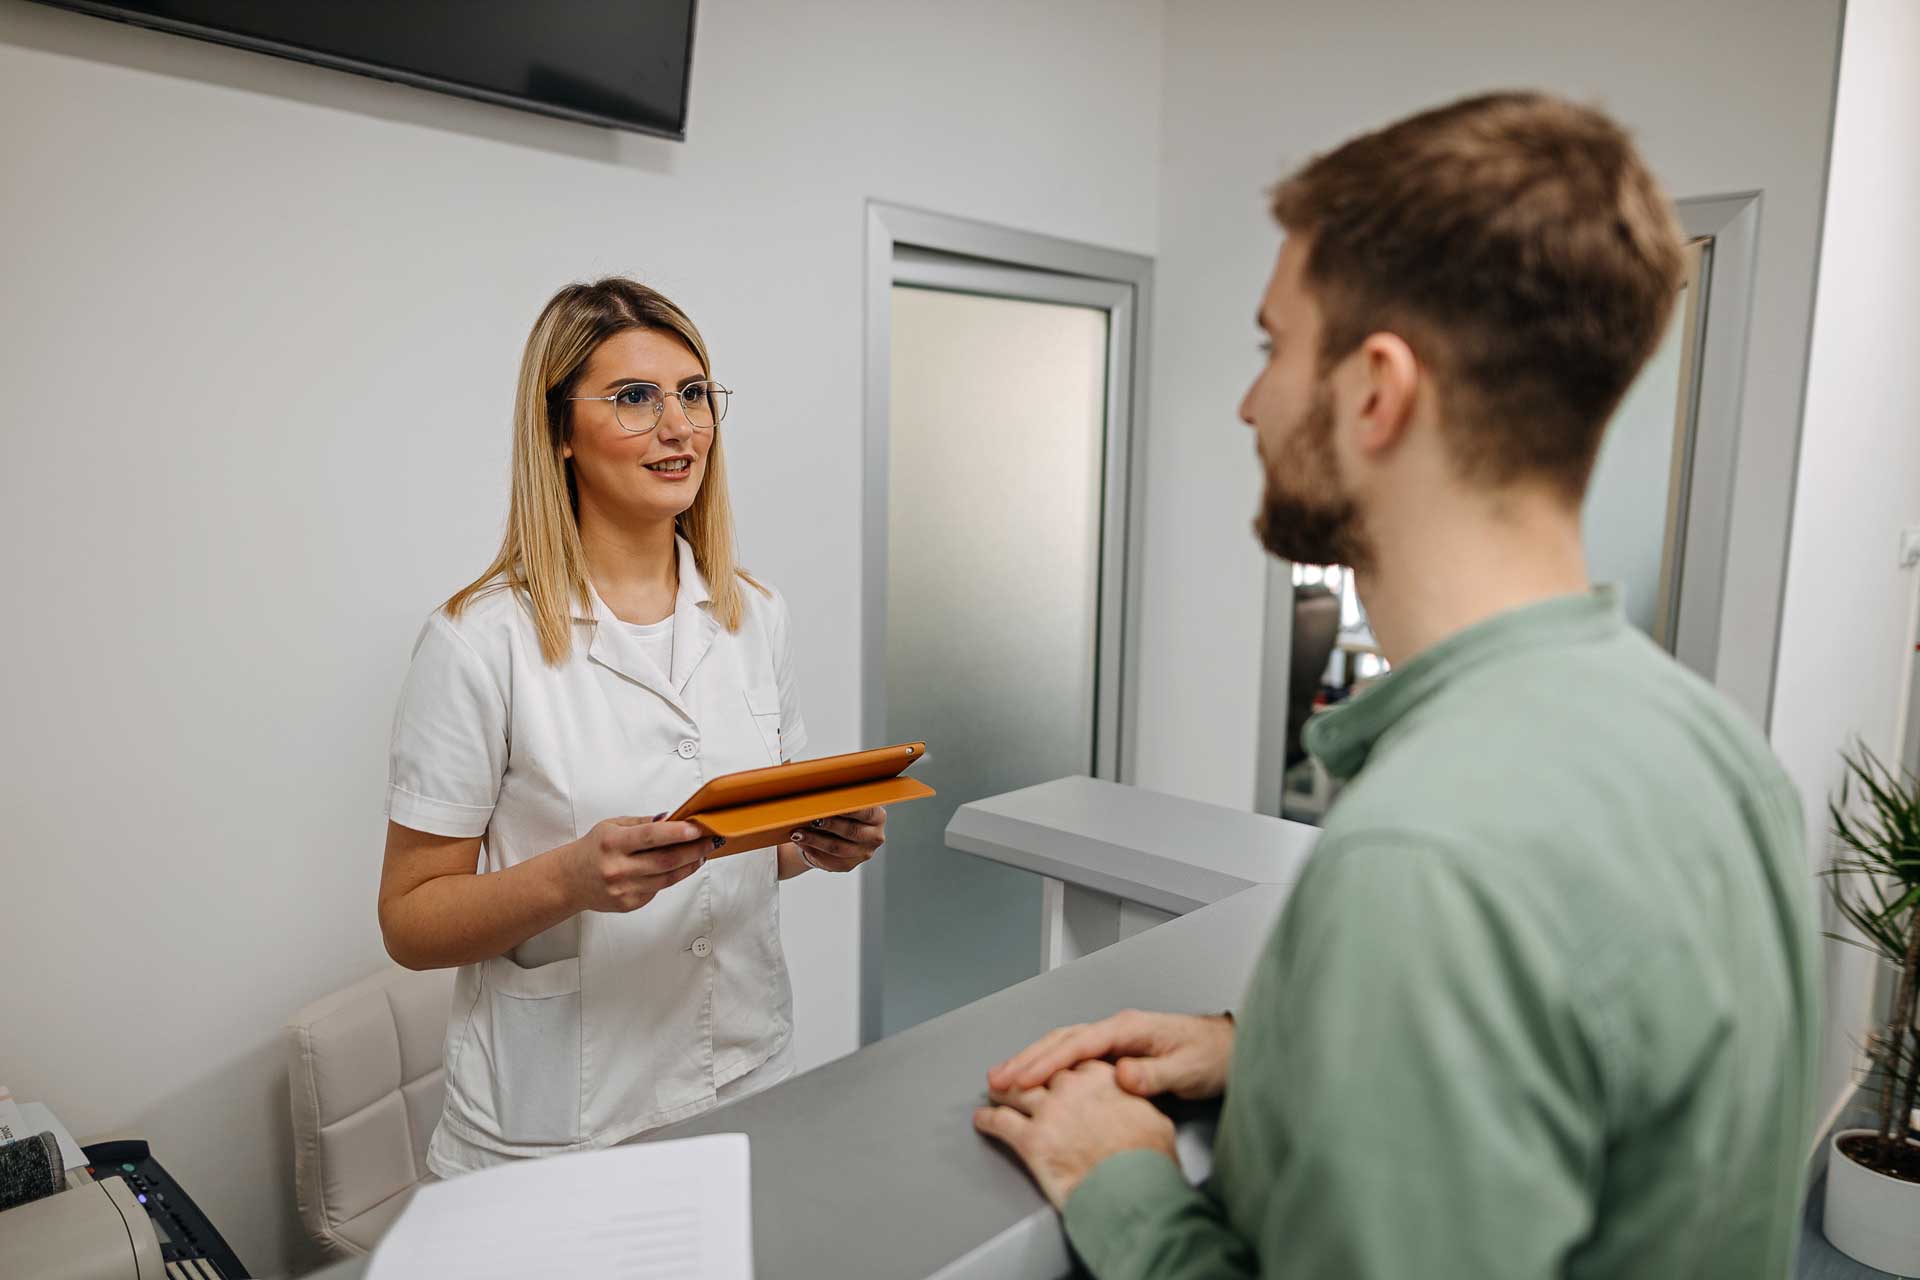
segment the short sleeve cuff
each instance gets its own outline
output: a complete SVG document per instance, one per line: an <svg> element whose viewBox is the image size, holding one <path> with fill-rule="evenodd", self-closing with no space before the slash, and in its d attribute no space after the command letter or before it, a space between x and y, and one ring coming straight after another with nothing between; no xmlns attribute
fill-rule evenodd
<svg viewBox="0 0 1920 1280"><path fill-rule="evenodd" d="M452 837L475 837L485 833L492 814L492 806L472 806L420 796L396 785L388 788L387 815L391 821L405 827L431 834Z"/></svg>
<svg viewBox="0 0 1920 1280"><path fill-rule="evenodd" d="M1066 1233L1079 1254L1096 1277L1120 1276L1125 1259L1139 1255L1134 1238L1144 1226L1176 1217L1178 1205L1201 1194L1189 1185L1178 1166L1162 1152L1137 1150L1118 1153L1101 1162L1078 1186L1068 1200L1062 1215Z"/></svg>

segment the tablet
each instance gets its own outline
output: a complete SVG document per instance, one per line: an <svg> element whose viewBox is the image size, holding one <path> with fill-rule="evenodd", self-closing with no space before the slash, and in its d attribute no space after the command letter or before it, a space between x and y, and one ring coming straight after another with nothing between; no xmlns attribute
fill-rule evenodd
<svg viewBox="0 0 1920 1280"><path fill-rule="evenodd" d="M718 857L777 845L811 822L875 805L895 804L936 795L932 787L899 775L926 755L925 743L917 742L727 774L708 781L664 820L690 822L724 841L709 857Z"/></svg>

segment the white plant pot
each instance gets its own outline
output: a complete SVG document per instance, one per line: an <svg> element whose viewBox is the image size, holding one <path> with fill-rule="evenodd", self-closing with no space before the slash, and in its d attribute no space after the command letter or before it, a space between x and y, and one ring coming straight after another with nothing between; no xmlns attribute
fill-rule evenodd
<svg viewBox="0 0 1920 1280"><path fill-rule="evenodd" d="M1873 1133L1868 1129L1848 1129L1835 1133L1830 1141L1823 1229L1829 1243L1858 1262L1903 1277L1920 1277L1920 1184L1893 1178L1862 1166L1841 1152L1839 1142L1850 1135Z"/></svg>

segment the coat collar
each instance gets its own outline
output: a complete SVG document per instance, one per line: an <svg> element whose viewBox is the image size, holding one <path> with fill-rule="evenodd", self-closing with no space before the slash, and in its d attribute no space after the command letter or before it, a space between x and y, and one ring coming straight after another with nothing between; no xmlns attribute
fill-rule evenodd
<svg viewBox="0 0 1920 1280"><path fill-rule="evenodd" d="M710 613L711 595L707 581L698 568L690 543L676 536L679 587L675 600L672 672L662 673L644 656L635 640L601 598L589 578L587 584L589 599L585 608L576 600L573 607L574 621L592 625L594 634L587 653L590 659L657 693L684 716L691 718L681 698L695 669L710 647L719 626Z"/></svg>

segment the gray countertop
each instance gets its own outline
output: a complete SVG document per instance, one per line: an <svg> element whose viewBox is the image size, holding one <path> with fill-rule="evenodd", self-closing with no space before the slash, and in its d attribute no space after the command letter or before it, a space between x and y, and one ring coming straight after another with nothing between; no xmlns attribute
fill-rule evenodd
<svg viewBox="0 0 1920 1280"><path fill-rule="evenodd" d="M1257 885L1215 905L1169 922L700 1117L647 1134L642 1142L737 1130L750 1136L756 1273L788 1280L848 1280L861 1277L1054 1278L1070 1273L1069 1256L1057 1218L1028 1177L1004 1151L972 1130L971 1113L984 1099L986 1069L1056 1026L1098 1018L1130 1006L1211 1013L1235 1005L1287 893L1279 886ZM1203 1108L1180 1115L1183 1157L1204 1157L1213 1111ZM364 1259L319 1272L327 1280L352 1280L364 1273Z"/></svg>
<svg viewBox="0 0 1920 1280"><path fill-rule="evenodd" d="M646 1141L741 1130L751 1137L755 1255L759 1273L785 1278L962 1276L1059 1277L1070 1269L1058 1221L1025 1172L1000 1148L974 1132L970 1114L984 1099L986 1069L1056 1026L1098 1018L1130 1006L1187 1011L1219 1011L1236 1003L1286 894L1275 886L1259 886L877 1043L760 1094L647 1135Z"/></svg>

